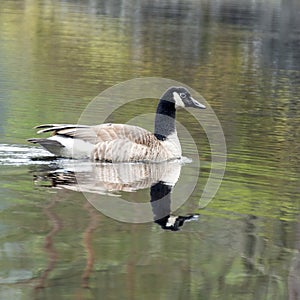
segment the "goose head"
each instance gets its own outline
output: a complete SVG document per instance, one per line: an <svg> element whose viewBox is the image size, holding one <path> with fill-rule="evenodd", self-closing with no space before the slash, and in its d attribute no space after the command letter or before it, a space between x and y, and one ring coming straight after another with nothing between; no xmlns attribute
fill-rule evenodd
<svg viewBox="0 0 300 300"><path fill-rule="evenodd" d="M193 98L190 93L186 88L182 87L170 87L165 93L162 97L163 100L166 100L176 104L174 105L177 107L188 107L204 109L207 107Z"/></svg>

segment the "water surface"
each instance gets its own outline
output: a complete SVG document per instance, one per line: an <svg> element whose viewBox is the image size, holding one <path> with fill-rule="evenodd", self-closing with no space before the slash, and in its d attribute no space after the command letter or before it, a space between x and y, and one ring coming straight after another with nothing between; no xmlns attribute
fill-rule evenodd
<svg viewBox="0 0 300 300"><path fill-rule="evenodd" d="M300 4L295 2L267 1L119 1L13 1L3 0L0 4L0 206L0 298L9 299L203 299L299 299L299 290L299 163L300 25ZM82 193L70 188L62 188L55 175L61 170L65 176L69 161L50 157L45 151L28 144L25 139L35 136L34 126L43 123L76 123L88 103L106 88L126 80L146 76L166 77L185 83L203 95L217 114L225 134L228 152L226 173L221 187L213 200L204 208L200 209L199 201L210 171L210 147L202 129L186 111L179 111L177 120L186 127L194 138L200 151L200 176L192 162L182 165L178 183L185 185L196 178L197 184L188 200L172 214L179 216L199 215L183 223L178 231L165 230L160 224L153 222L138 224L119 222L96 210ZM113 122L125 122L141 114L154 112L157 100L134 102L119 109L110 117ZM133 191L111 191L99 196L101 201L112 201L120 196L132 202L151 203L150 186ZM182 136L184 156L194 159L198 154ZM175 188L170 199L181 195ZM67 173L69 186L72 177Z"/></svg>

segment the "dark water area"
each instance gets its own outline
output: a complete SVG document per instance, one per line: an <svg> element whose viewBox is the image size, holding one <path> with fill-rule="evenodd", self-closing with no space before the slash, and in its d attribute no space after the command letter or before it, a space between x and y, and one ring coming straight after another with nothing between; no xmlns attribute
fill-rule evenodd
<svg viewBox="0 0 300 300"><path fill-rule="evenodd" d="M300 139L300 1L261 1L211 1L177 0L150 1L136 0L92 1L1 0L0 8L0 299L281 299L299 299L300 201L299 169ZM227 148L227 165L221 186L213 199L204 206L200 199L210 175L211 147L203 129L189 111L178 111L177 120L188 130L196 145L179 129L179 135L186 160L181 165L153 166L96 166L80 162L76 173L71 160L51 157L46 151L27 143L26 139L36 136L35 125L46 123L76 124L87 106L100 92L124 81L141 77L169 78L185 84L201 94L213 109L223 129ZM96 209L97 205L116 204L121 197L131 203L148 204L155 216L154 197L169 190L162 181L176 182L165 203L172 215L182 217L178 230L165 230L168 223L150 221L143 223L121 222ZM150 130L157 102L140 100L123 106L108 117L109 121L137 124ZM187 200L179 207L171 205L183 199L192 182L196 182ZM99 115L107 114L113 102L101 107ZM82 179L83 193L78 191L75 182ZM120 217L131 213L120 206ZM98 183L88 181L91 176L98 179ZM204 109L199 116L205 119Z"/></svg>

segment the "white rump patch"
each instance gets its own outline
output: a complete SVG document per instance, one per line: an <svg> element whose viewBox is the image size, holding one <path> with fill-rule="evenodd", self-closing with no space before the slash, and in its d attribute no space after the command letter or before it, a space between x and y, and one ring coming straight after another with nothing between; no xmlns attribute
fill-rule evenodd
<svg viewBox="0 0 300 300"><path fill-rule="evenodd" d="M95 145L92 144L79 139L77 139L56 135L49 138L49 139L58 141L60 143L65 147L63 148L59 148L59 152L53 154L57 154L56 155L69 158L82 159L90 158Z"/></svg>
<svg viewBox="0 0 300 300"><path fill-rule="evenodd" d="M184 103L181 98L179 94L177 92L173 92L173 96L175 101L176 106L181 107L185 107Z"/></svg>

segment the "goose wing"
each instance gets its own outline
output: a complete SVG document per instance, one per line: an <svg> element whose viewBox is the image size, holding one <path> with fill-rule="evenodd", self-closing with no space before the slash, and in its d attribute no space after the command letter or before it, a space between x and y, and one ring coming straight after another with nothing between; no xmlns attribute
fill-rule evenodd
<svg viewBox="0 0 300 300"><path fill-rule="evenodd" d="M54 135L59 135L61 136L79 139L93 144L96 144L104 142L110 142L116 140L128 140L134 143L142 145L149 146L154 142L158 142L154 135L150 132L140 127L131 125L123 124L114 124L109 123L93 126L82 125L62 124L45 124L37 126L36 128L39 129L38 134L43 133L50 132Z"/></svg>

